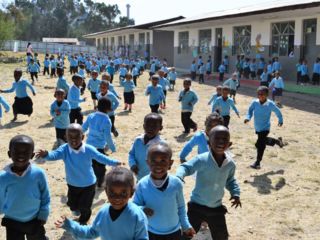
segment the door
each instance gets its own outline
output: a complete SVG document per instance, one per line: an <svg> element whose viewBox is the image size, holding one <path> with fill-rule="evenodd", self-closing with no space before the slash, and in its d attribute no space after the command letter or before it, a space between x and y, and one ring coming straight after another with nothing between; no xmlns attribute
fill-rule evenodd
<svg viewBox="0 0 320 240"><path fill-rule="evenodd" d="M214 49L214 72L217 72L217 70L222 60L222 28L216 28L215 31L215 44L216 42Z"/></svg>

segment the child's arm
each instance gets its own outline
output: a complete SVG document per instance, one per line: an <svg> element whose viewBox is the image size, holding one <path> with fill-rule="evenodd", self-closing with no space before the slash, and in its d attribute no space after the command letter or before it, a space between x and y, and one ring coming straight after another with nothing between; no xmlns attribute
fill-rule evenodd
<svg viewBox="0 0 320 240"><path fill-rule="evenodd" d="M176 176L182 180L182 182L185 176L189 176L193 174L197 171L201 169L202 165L202 163L200 159L196 156L189 161L184 163L179 166L176 172Z"/></svg>
<svg viewBox="0 0 320 240"><path fill-rule="evenodd" d="M45 150L39 150L36 155L36 158L44 158L46 160L51 161L63 159L63 160L65 159L64 148L68 146L66 145L62 145L57 149L49 152Z"/></svg>
<svg viewBox="0 0 320 240"><path fill-rule="evenodd" d="M212 103L214 100L215 95L213 94L208 103L208 105L212 104Z"/></svg>
<svg viewBox="0 0 320 240"><path fill-rule="evenodd" d="M121 162L115 159L110 158L103 154L99 152L99 151L92 147L91 154L91 158L94 159L100 163L105 165L116 166L121 165Z"/></svg>
<svg viewBox="0 0 320 240"><path fill-rule="evenodd" d="M254 109L254 102L253 100L248 110L248 112L244 121L244 123L246 123L250 121L253 115Z"/></svg>
<svg viewBox="0 0 320 240"><path fill-rule="evenodd" d="M278 119L278 126L282 126L283 124L283 117L281 112L279 108L272 102L272 109L271 109L276 115Z"/></svg>
<svg viewBox="0 0 320 240"><path fill-rule="evenodd" d="M47 179L44 173L43 174L41 179L40 177L40 182L39 186L41 195L41 200L39 212L37 218L42 221L43 221L43 225L47 220L49 215L50 209L50 197L49 188L48 184Z"/></svg>
<svg viewBox="0 0 320 240"><path fill-rule="evenodd" d="M179 102L181 102L183 97L183 91L180 91L178 99Z"/></svg>
<svg viewBox="0 0 320 240"><path fill-rule="evenodd" d="M118 99L122 99L121 98L115 90L113 87L112 90L110 90Z"/></svg>
<svg viewBox="0 0 320 240"><path fill-rule="evenodd" d="M112 97L112 111L115 111L118 107L120 103L119 102L116 96L114 94Z"/></svg>
<svg viewBox="0 0 320 240"><path fill-rule="evenodd" d="M12 85L12 87L10 89L0 90L1 93L11 93L15 91L16 87L16 83L14 82Z"/></svg>
<svg viewBox="0 0 320 240"><path fill-rule="evenodd" d="M27 81L25 81L27 87L30 89L34 96L36 95L36 91L34 87Z"/></svg>
<svg viewBox="0 0 320 240"><path fill-rule="evenodd" d="M192 106L196 104L198 101L198 97L196 93L194 93L192 100L189 104Z"/></svg>
<svg viewBox="0 0 320 240"><path fill-rule="evenodd" d="M154 212L154 210L145 206L146 203L145 202L143 198L143 194L141 189L138 183L134 196L133 201L133 202L140 207L144 212L147 217L149 217L153 216Z"/></svg>
<svg viewBox="0 0 320 240"><path fill-rule="evenodd" d="M233 200L232 205L233 206L238 207L238 204L241 208L240 193L240 188L234 176L235 172L235 167L234 165L230 172L226 183L226 187L229 192L230 192L231 196L230 200Z"/></svg>
<svg viewBox="0 0 320 240"><path fill-rule="evenodd" d="M147 97L150 93L150 87L149 85L146 89L145 94Z"/></svg>
<svg viewBox="0 0 320 240"><path fill-rule="evenodd" d="M186 161L186 158L188 154L192 151L193 147L199 144L198 142L198 138L196 134L195 136L192 137L183 148L181 152L180 153L179 158L180 156L180 162L182 163Z"/></svg>
<svg viewBox="0 0 320 240"><path fill-rule="evenodd" d="M239 117L240 117L239 112L235 105L233 100L231 99L229 99L230 105L231 107L237 115Z"/></svg>
<svg viewBox="0 0 320 240"><path fill-rule="evenodd" d="M104 133L104 137L106 140L108 146L112 152L116 152L116 147L112 139L111 132L111 122L110 120L110 124L105 126Z"/></svg>
<svg viewBox="0 0 320 240"><path fill-rule="evenodd" d="M129 150L128 163L130 168L132 172L135 172L133 173L138 174L139 171L138 166L137 159L136 161L135 154L136 146L136 142L135 140L132 146L130 152Z"/></svg>
<svg viewBox="0 0 320 240"><path fill-rule="evenodd" d="M54 104L55 103L51 104L50 109L50 114L52 117L56 117L56 112L54 108Z"/></svg>
<svg viewBox="0 0 320 240"><path fill-rule="evenodd" d="M5 112L9 112L10 108L10 106L6 100L2 97L0 95L0 104L2 104L5 109Z"/></svg>
<svg viewBox="0 0 320 240"><path fill-rule="evenodd" d="M89 125L90 117L89 115L83 124L82 127L83 133L86 133L88 131Z"/></svg>

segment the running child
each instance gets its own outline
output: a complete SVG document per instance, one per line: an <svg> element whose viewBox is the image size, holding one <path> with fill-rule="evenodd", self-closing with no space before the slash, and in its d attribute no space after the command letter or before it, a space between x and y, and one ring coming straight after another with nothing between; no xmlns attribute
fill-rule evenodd
<svg viewBox="0 0 320 240"><path fill-rule="evenodd" d="M64 76L64 69L62 68L57 68L58 79L57 82L56 89L60 89L64 90L65 99L66 98L67 98L70 87L66 80Z"/></svg>
<svg viewBox="0 0 320 240"><path fill-rule="evenodd" d="M4 214L1 225L6 228L6 240L18 240L28 238L26 239L42 240L46 240L44 224L45 225L49 215L50 209L50 196L48 182L44 170L35 165L30 163L31 160L34 156L34 142L29 136L23 135L17 135L10 140L9 149L8 154L12 161L12 163L5 167L0 173L0 214Z"/></svg>
<svg viewBox="0 0 320 240"><path fill-rule="evenodd" d="M125 79L121 80L121 85L124 89L124 94L123 92L124 98L124 103L125 105L124 110L126 111L128 108L130 113L132 110L132 105L134 102L135 98L134 91L135 85L133 81L132 80L132 75L129 73L128 72L125 76Z"/></svg>
<svg viewBox="0 0 320 240"><path fill-rule="evenodd" d="M145 90L145 95L148 96L149 94L149 105L151 109L151 112L156 113L158 113L158 110L160 105L165 97L161 86L157 83L159 83L159 75L153 75L151 78L151 84L148 85L146 91Z"/></svg>
<svg viewBox="0 0 320 240"><path fill-rule="evenodd" d="M155 113L150 113L145 116L143 125L144 133L137 137L134 141L130 151L129 152L128 162L131 170L136 176L138 181L142 178L150 173L150 170L147 164L147 151L150 146L157 143L165 141L158 135L163 128L162 122L163 120L159 114Z"/></svg>
<svg viewBox="0 0 320 240"><path fill-rule="evenodd" d="M28 80L22 79L22 70L18 68L14 70L14 79L15 81L10 89L4 90L0 90L0 93L10 93L15 91L16 95L13 105L12 104L14 119L13 117L12 122L16 121L17 119L18 114L28 115L30 117L33 111L33 104L32 99L28 96L27 89L28 87L32 92L34 97L35 95L36 97L36 92L34 87L30 84Z"/></svg>
<svg viewBox="0 0 320 240"><path fill-rule="evenodd" d="M51 55L50 58L50 64L51 68L50 77L52 78L53 76L56 77L56 75L57 61L54 56L55 55Z"/></svg>
<svg viewBox="0 0 320 240"><path fill-rule="evenodd" d="M216 85L216 93L213 94L208 103L208 105L209 105L213 104L216 100L216 99L222 95L222 85L218 85L217 87ZM214 112L214 110L211 111Z"/></svg>
<svg viewBox="0 0 320 240"><path fill-rule="evenodd" d="M46 55L45 59L43 63L44 67L43 72L43 76L47 75L45 74L50 75L49 71L50 63L49 57Z"/></svg>
<svg viewBox="0 0 320 240"><path fill-rule="evenodd" d="M6 113L9 112L10 108L10 106L6 100L1 95L0 97L0 126L2 126L1 120L3 115L2 112L2 105L4 108Z"/></svg>
<svg viewBox="0 0 320 240"><path fill-rule="evenodd" d="M88 83L87 87L88 89L91 93L91 97L93 101L94 109L95 111L97 107L97 94L99 90L99 86L101 82L101 80L97 79L98 75L98 72L96 70L92 70L94 71L91 71L91 77Z"/></svg>
<svg viewBox="0 0 320 240"><path fill-rule="evenodd" d="M280 76L280 72L275 72L275 78L273 78L268 87L272 89L272 98L275 103L276 101L276 103L278 107L282 107L282 105L281 103L284 86L284 83L282 77Z"/></svg>
<svg viewBox="0 0 320 240"><path fill-rule="evenodd" d="M38 73L40 72L40 68L38 64L33 60L35 59L31 59L30 62L30 64L28 66L27 72L29 72L32 80L32 85L34 85L34 76L37 82L38 80Z"/></svg>
<svg viewBox="0 0 320 240"><path fill-rule="evenodd" d="M226 71L225 66L222 61L219 67L218 68L219 76L219 80L221 83L224 79L224 75L225 71Z"/></svg>
<svg viewBox="0 0 320 240"><path fill-rule="evenodd" d="M175 81L176 83L177 74L174 67L172 67L169 72L168 75L169 85L169 89L173 91L174 91Z"/></svg>
<svg viewBox="0 0 320 240"><path fill-rule="evenodd" d="M230 98L232 98L235 104L236 102L235 100L236 92L240 84L239 83L238 77L238 73L234 72L232 75L232 77L224 82L223 85L224 86L228 86L230 90Z"/></svg>
<svg viewBox="0 0 320 240"><path fill-rule="evenodd" d="M118 99L122 99L121 98L115 90L114 85L110 82L111 76L107 73L103 72L105 73L102 73L101 78L101 80L105 80L105 81L109 82L109 86L108 90L114 94Z"/></svg>
<svg viewBox="0 0 320 240"><path fill-rule="evenodd" d="M257 91L258 98L252 101L250 106L244 123L248 123L254 115L254 125L256 133L258 137L255 147L257 148L257 157L255 162L250 166L256 169L260 169L260 163L262 160L266 145L271 146L278 145L281 149L284 145L281 136L277 139L272 138L268 136L270 129L270 124L271 112L275 113L278 119L278 125L280 128L283 124L283 118L280 110L274 103L274 102L268 99L269 89L264 86L260 86Z"/></svg>
<svg viewBox="0 0 320 240"><path fill-rule="evenodd" d="M115 71L114 62L113 64L112 60L106 68L106 72L110 75L110 83L114 82L113 81Z"/></svg>
<svg viewBox="0 0 320 240"><path fill-rule="evenodd" d="M92 166L92 160L94 159L103 164L114 166L122 164L118 160L112 159L99 152L92 146L82 142L84 137L82 127L78 124L70 124L66 133L68 143L61 146L56 150L49 152L45 150L40 150L37 154L37 156L49 161L53 161L63 159L65 166L66 178L68 189L68 200L67 204L75 216L80 216L78 221L82 225L86 225L91 215L91 207L95 193L96 179Z"/></svg>
<svg viewBox="0 0 320 240"><path fill-rule="evenodd" d="M165 76L165 72L164 71L160 69L158 72L159 76L159 84L162 88L164 96L164 98L161 104L160 103L160 108L163 109L167 108L166 107L166 100L167 90L170 84L169 83L169 82Z"/></svg>
<svg viewBox="0 0 320 240"><path fill-rule="evenodd" d="M148 225L149 239L152 240L166 239L175 240L180 240L182 236L182 231L184 236L192 238L195 232L190 223L187 216L183 192L183 184L177 177L173 176L168 173L173 163L172 156L172 149L165 143L152 144L148 150L147 157L147 163L150 169L151 173L140 180L138 184L134 195L133 202L139 206L141 206L148 218Z"/></svg>
<svg viewBox="0 0 320 240"><path fill-rule="evenodd" d="M125 65L123 64L121 64L121 66L119 70L119 81L121 84L121 81L125 79L125 77L128 72L128 71Z"/></svg>
<svg viewBox="0 0 320 240"><path fill-rule="evenodd" d="M109 203L106 203L99 211L92 225L82 226L76 222L63 216L55 222L56 228L62 228L71 233L76 238L94 239L99 237L103 240L126 240L130 239L141 240L149 240L147 229L148 227L148 222L146 217L141 208L128 200L132 197L135 187L133 174L128 169L121 167L116 167L109 172L106 176L105 187L105 191Z"/></svg>
<svg viewBox="0 0 320 240"><path fill-rule="evenodd" d="M194 106L198 101L198 97L196 93L191 89L190 90L192 80L188 78L184 80L183 84L184 90L180 91L178 99L179 102L181 102L181 121L183 125L184 129L183 133L187 134L190 133L190 129L193 129L194 133L197 129L197 125L191 118Z"/></svg>
<svg viewBox="0 0 320 240"><path fill-rule="evenodd" d="M230 134L228 129L223 126L215 126L209 133L209 139L210 151L202 154L198 155L189 161L182 164L177 170L176 176L183 180L187 176L193 175L196 171L196 183L191 195L191 199L188 205L188 217L191 224L197 233L200 229L202 222L207 222L210 230L212 239L228 239L229 236L226 223L225 215L227 211L226 207L221 203L224 195L224 188L227 188L231 195L231 206L236 208L241 205L240 196L240 188L234 176L236 167L235 163L229 154L224 153L230 147Z"/></svg>

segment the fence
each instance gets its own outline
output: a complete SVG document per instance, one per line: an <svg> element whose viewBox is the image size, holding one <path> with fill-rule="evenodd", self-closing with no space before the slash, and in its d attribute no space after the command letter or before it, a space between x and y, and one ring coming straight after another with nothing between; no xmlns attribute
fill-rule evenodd
<svg viewBox="0 0 320 240"><path fill-rule="evenodd" d="M72 45L55 43L39 42L31 42L32 46L33 52L42 53L46 53L53 54L65 52L66 53L68 52L72 54L78 53L82 52L83 53L97 54L97 48L93 46L86 46ZM0 50L10 51L21 52L25 52L27 47L28 41L11 40L4 42L2 49Z"/></svg>

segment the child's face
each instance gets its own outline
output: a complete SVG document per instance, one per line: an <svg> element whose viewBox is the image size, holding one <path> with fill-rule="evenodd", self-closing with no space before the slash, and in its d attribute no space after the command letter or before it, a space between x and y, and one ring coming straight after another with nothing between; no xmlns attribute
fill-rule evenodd
<svg viewBox="0 0 320 240"><path fill-rule="evenodd" d="M210 130L218 125L222 124L221 123L219 119L217 118L213 119L212 119L206 124L205 129L206 134L209 135Z"/></svg>
<svg viewBox="0 0 320 240"><path fill-rule="evenodd" d="M229 90L225 89L223 90L222 91L222 95L224 98L228 97L229 93Z"/></svg>
<svg viewBox="0 0 320 240"><path fill-rule="evenodd" d="M91 74L91 76L94 80L95 79L98 77L98 73L94 72Z"/></svg>
<svg viewBox="0 0 320 240"><path fill-rule="evenodd" d="M55 97L58 102L62 102L64 99L64 93L62 92L56 92L55 95Z"/></svg>
<svg viewBox="0 0 320 240"><path fill-rule="evenodd" d="M227 130L225 131L218 131L213 134L213 136L210 136L209 143L210 141L210 146L213 152L218 155L223 155L230 145L230 135L228 131Z"/></svg>
<svg viewBox="0 0 320 240"><path fill-rule="evenodd" d="M144 123L143 127L146 135L150 138L152 138L159 134L159 133L162 129L162 125L159 120L160 119L152 118L147 118Z"/></svg>
<svg viewBox="0 0 320 240"><path fill-rule="evenodd" d="M153 86L157 86L158 82L158 79L152 79L152 84Z"/></svg>
<svg viewBox="0 0 320 240"><path fill-rule="evenodd" d="M126 205L133 194L133 189L130 187L123 185L115 185L111 186L107 186L106 190L105 191L109 201L111 205L114 209L119 210L123 208Z"/></svg>
<svg viewBox="0 0 320 240"><path fill-rule="evenodd" d="M77 78L74 80L74 84L78 87L82 86L83 80L82 78Z"/></svg>
<svg viewBox="0 0 320 240"><path fill-rule="evenodd" d="M187 81L184 81L183 84L183 86L185 90L189 90L191 85L191 83Z"/></svg>
<svg viewBox="0 0 320 240"><path fill-rule="evenodd" d="M33 148L34 148L32 144L27 142L18 142L20 143L15 143L8 152L8 156L12 159L14 168L19 171L25 170L29 164L30 158L31 160L34 156Z"/></svg>
<svg viewBox="0 0 320 240"><path fill-rule="evenodd" d="M107 85L105 84L101 84L100 87L100 92L103 94L107 93L108 89Z"/></svg>
<svg viewBox="0 0 320 240"><path fill-rule="evenodd" d="M14 78L17 82L21 77L22 75L22 72L18 71L14 71Z"/></svg>
<svg viewBox="0 0 320 240"><path fill-rule="evenodd" d="M67 135L66 133L67 141L70 147L74 149L78 149L81 145L84 137L83 132L82 134L81 130L73 129L71 130L67 130Z"/></svg>
<svg viewBox="0 0 320 240"><path fill-rule="evenodd" d="M258 91L257 94L258 98L260 102L265 102L267 99L268 95L263 91Z"/></svg>
<svg viewBox="0 0 320 240"><path fill-rule="evenodd" d="M161 78L162 77L164 76L164 72L163 71L159 71L158 74Z"/></svg>
<svg viewBox="0 0 320 240"><path fill-rule="evenodd" d="M221 95L222 92L222 88L217 88L216 91L218 95Z"/></svg>
<svg viewBox="0 0 320 240"><path fill-rule="evenodd" d="M149 167L151 172L151 177L154 179L162 179L167 175L168 169L169 171L171 167L173 163L173 161L169 156L169 155L167 152L163 151L164 152L159 152L149 153L149 157L147 161ZM160 150L159 148L158 151Z"/></svg>

